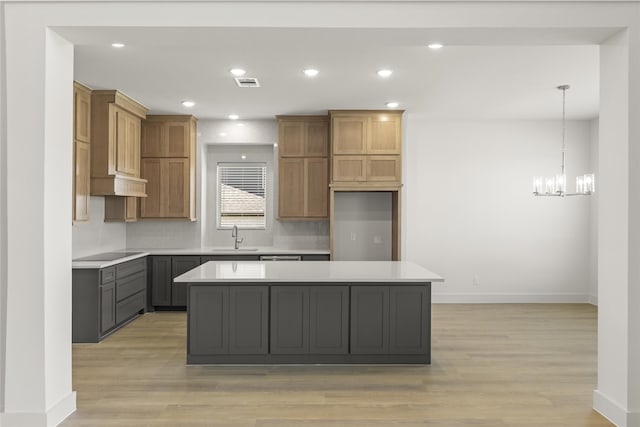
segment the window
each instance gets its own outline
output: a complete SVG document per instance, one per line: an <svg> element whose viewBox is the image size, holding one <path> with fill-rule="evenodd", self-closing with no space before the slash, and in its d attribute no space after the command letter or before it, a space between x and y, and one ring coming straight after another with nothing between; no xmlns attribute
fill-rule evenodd
<svg viewBox="0 0 640 427"><path fill-rule="evenodd" d="M218 163L217 169L218 179L218 228L232 228L235 224L240 228L264 229L266 224L265 218L266 204L266 165L261 163L245 163L241 164L223 163Z"/></svg>

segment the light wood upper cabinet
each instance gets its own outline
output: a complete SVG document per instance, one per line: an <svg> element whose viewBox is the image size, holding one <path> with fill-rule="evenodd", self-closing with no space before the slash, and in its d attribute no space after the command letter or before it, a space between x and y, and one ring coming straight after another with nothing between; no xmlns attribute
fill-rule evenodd
<svg viewBox="0 0 640 427"><path fill-rule="evenodd" d="M304 217L304 158L280 158L279 163L279 218L295 217Z"/></svg>
<svg viewBox="0 0 640 427"><path fill-rule="evenodd" d="M366 154L395 155L401 155L401 116L394 114L382 114L375 114L370 117L369 127L370 131L366 150Z"/></svg>
<svg viewBox="0 0 640 427"><path fill-rule="evenodd" d="M80 141L88 143L90 142L91 128L91 91L86 87L74 81L74 139Z"/></svg>
<svg viewBox="0 0 640 427"><path fill-rule="evenodd" d="M147 180L147 197L140 200L140 219L179 219L196 220L196 187L195 183L196 163L196 118L192 116L149 116L142 123L142 153L141 176Z"/></svg>
<svg viewBox="0 0 640 427"><path fill-rule="evenodd" d="M75 167L73 184L74 185L73 221L85 221L89 220L90 181L90 143L77 140L74 143L75 148L74 153L74 163Z"/></svg>
<svg viewBox="0 0 640 427"><path fill-rule="evenodd" d="M328 116L278 116L279 134L278 148L279 156L279 164L278 183L279 188L278 219L328 219L328 213Z"/></svg>
<svg viewBox="0 0 640 427"><path fill-rule="evenodd" d="M73 152L73 160L72 219L74 221L89 221L90 182L90 164L91 160L90 156L91 152L90 147L91 121L91 91L92 90L74 81L74 129Z"/></svg>
<svg viewBox="0 0 640 427"><path fill-rule="evenodd" d="M145 197L145 180L140 178L140 122L146 115L147 109L143 106L120 92L113 90L98 90L91 93L91 195Z"/></svg>
<svg viewBox="0 0 640 427"><path fill-rule="evenodd" d="M326 157L328 154L328 116L278 116L279 136L279 156L284 157Z"/></svg>
<svg viewBox="0 0 640 427"><path fill-rule="evenodd" d="M332 168L331 177L333 183L357 183L363 187L368 184L373 187L385 184L394 185L399 185L401 180L402 124L402 111L367 111L337 110L330 112L332 133L331 131Z"/></svg>
<svg viewBox="0 0 640 427"><path fill-rule="evenodd" d="M149 116L142 123L142 128L141 147L142 157L189 157L190 155L191 116Z"/></svg>
<svg viewBox="0 0 640 427"><path fill-rule="evenodd" d="M133 222L137 221L137 209L138 197L107 196L105 196L105 222Z"/></svg>
<svg viewBox="0 0 640 427"><path fill-rule="evenodd" d="M332 116L331 126L332 130L332 153L335 155L366 154L368 127L368 117L364 115L346 115Z"/></svg>

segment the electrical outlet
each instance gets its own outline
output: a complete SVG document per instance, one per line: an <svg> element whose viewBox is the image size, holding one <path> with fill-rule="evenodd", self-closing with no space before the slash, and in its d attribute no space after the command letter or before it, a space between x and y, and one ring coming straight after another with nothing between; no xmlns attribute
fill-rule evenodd
<svg viewBox="0 0 640 427"><path fill-rule="evenodd" d="M351 241L355 241L356 239L356 234L355 232L351 232L350 235L350 239Z"/></svg>
<svg viewBox="0 0 640 427"><path fill-rule="evenodd" d="M382 239L381 236L374 236L373 241L374 244L380 244L382 243Z"/></svg>
<svg viewBox="0 0 640 427"><path fill-rule="evenodd" d="M476 274L474 274L473 277L473 285L477 286L480 285L480 280L478 275Z"/></svg>

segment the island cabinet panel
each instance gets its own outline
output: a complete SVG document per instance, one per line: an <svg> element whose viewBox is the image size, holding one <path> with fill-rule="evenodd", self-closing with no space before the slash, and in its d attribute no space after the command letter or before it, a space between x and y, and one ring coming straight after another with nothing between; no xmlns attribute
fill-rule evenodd
<svg viewBox="0 0 640 427"><path fill-rule="evenodd" d="M195 355L228 354L229 347L228 332L228 300L229 288L224 286L217 286L213 287L192 287L189 297L189 303L192 308L189 312L188 321L189 339L189 353Z"/></svg>
<svg viewBox="0 0 640 427"><path fill-rule="evenodd" d="M351 353L356 354L383 354L388 353L389 345L389 286L371 285L373 286L351 286Z"/></svg>
<svg viewBox="0 0 640 427"><path fill-rule="evenodd" d="M172 256L172 265L171 269L172 273L171 281L176 277L200 265L200 256ZM171 306L187 306L187 287L185 283L173 283L170 284L171 288Z"/></svg>
<svg viewBox="0 0 640 427"><path fill-rule="evenodd" d="M348 350L348 286L331 286L271 286L271 321L270 350L272 354L346 354Z"/></svg>
<svg viewBox="0 0 640 427"><path fill-rule="evenodd" d="M311 286L309 289L310 313L309 329L310 327L309 350L311 354L344 354L348 353L349 337L349 290L347 286Z"/></svg>
<svg viewBox="0 0 640 427"><path fill-rule="evenodd" d="M231 286L228 293L229 301L229 354L267 354L268 348L268 310L269 294L267 286Z"/></svg>
<svg viewBox="0 0 640 427"><path fill-rule="evenodd" d="M271 290L271 326L270 343L271 353L276 354L297 354L308 353L309 349L309 335L308 331L309 319L309 291L307 287L295 286L273 286Z"/></svg>
<svg viewBox="0 0 640 427"><path fill-rule="evenodd" d="M389 288L389 352L393 354L427 354L430 349L430 290L424 286L395 286Z"/></svg>
<svg viewBox="0 0 640 427"><path fill-rule="evenodd" d="M189 292L189 344L189 355L266 355L268 351L268 304L269 294L267 286L253 286L236 285L232 286L192 286Z"/></svg>

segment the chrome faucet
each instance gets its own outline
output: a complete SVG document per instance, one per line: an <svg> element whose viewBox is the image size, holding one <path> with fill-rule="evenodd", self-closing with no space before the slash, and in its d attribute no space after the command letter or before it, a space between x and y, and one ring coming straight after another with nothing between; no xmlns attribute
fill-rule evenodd
<svg viewBox="0 0 640 427"><path fill-rule="evenodd" d="M234 241L234 249L239 249L239 245L243 242L244 238L239 238L238 229L237 225L234 225L232 229L232 236L235 240Z"/></svg>

